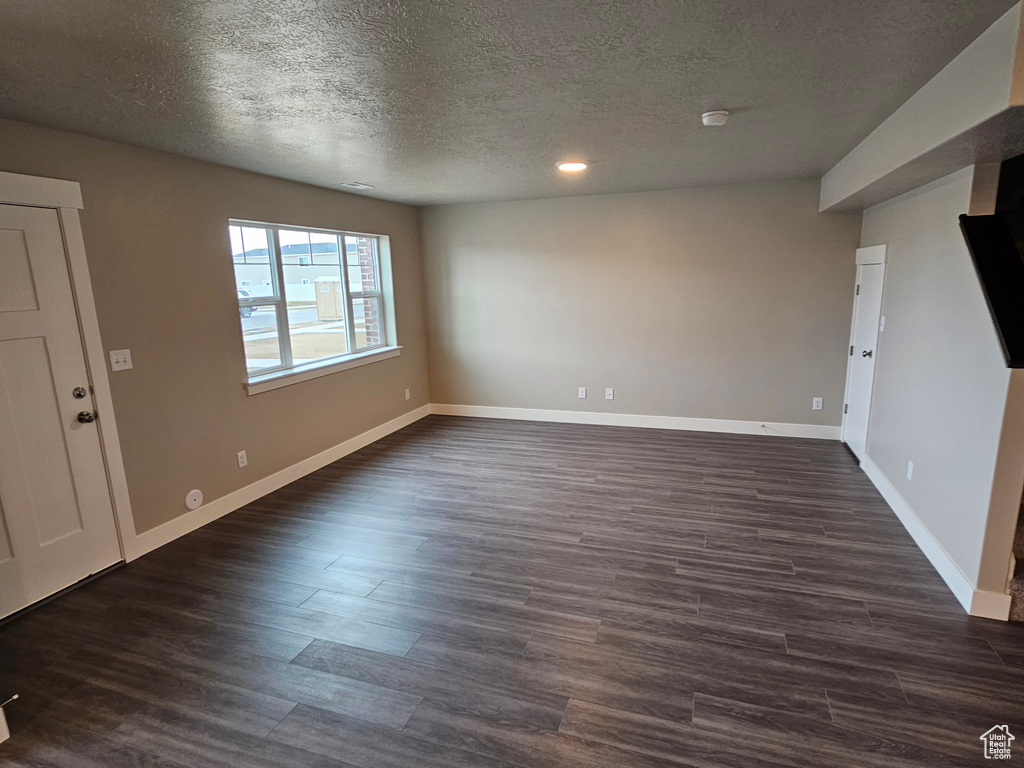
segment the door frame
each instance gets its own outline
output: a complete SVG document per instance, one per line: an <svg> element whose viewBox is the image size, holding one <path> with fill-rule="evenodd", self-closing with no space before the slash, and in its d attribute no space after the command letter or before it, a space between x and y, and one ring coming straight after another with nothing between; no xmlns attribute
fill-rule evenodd
<svg viewBox="0 0 1024 768"><path fill-rule="evenodd" d="M0 171L0 204L17 205L52 209L56 211L60 225L88 376L93 392L93 401L100 416L97 421L99 440L123 560L130 561L141 555L134 524L108 375L78 210L84 207L79 182Z"/></svg>
<svg viewBox="0 0 1024 768"><path fill-rule="evenodd" d="M855 263L857 272L862 265L882 265L883 269L882 284L882 301L884 302L885 275L887 262L888 248L887 244L857 248ZM847 357L847 367L844 392L844 406L840 430L840 440L846 445L847 405L849 401L850 382L852 374L852 354ZM848 346L852 349L856 323L857 303L855 299L851 321L850 337ZM872 397L869 401L868 424L868 433L865 443L865 457L867 457L867 441L870 437L870 410L875 382L873 377L872 386ZM879 343L876 347L875 354L875 365L877 370L878 350L881 341L879 337Z"/></svg>

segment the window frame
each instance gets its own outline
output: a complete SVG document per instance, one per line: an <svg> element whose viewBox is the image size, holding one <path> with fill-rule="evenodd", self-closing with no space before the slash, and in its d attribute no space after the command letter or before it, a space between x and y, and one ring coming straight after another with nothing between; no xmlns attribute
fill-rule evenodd
<svg viewBox="0 0 1024 768"><path fill-rule="evenodd" d="M262 307L274 307L280 365L251 369L245 351L245 332L240 317L238 326L242 335L247 389L252 394L292 383L283 379L303 380L399 355L401 348L396 344L390 262L390 243L387 235L229 218L228 222L229 244L231 227L261 229L265 231L268 245L268 262L250 262L246 254L243 234L243 251L241 261L232 253L232 265L266 265L270 267L272 295L244 298L236 296L237 306L255 311ZM285 265L279 230L326 234L336 237L338 242L338 257L343 297L347 352L295 365L288 314L288 299L284 271ZM349 284L347 238L364 238L371 241L371 252L377 290L351 292ZM355 301L362 298L372 298L377 300L379 339L377 343L356 349ZM315 262L310 248L311 264L298 266L333 266Z"/></svg>

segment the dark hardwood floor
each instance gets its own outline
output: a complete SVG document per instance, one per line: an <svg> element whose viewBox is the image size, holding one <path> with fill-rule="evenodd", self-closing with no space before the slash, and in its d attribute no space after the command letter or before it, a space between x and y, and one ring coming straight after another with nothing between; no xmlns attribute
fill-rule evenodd
<svg viewBox="0 0 1024 768"><path fill-rule="evenodd" d="M934 766L983 764L981 733L1005 722L1024 744L1024 626L968 618L841 444L824 441L430 417L0 628L0 694L22 694L8 710L13 737L0 748L2 766L293 768L550 767L618 768L675 766Z"/></svg>

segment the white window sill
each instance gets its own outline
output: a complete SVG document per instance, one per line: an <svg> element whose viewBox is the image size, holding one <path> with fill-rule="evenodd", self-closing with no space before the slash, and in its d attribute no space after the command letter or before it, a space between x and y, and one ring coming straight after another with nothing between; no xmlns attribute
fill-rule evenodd
<svg viewBox="0 0 1024 768"><path fill-rule="evenodd" d="M320 361L283 371L277 371L269 374L253 376L246 385L247 394L251 396L260 393L377 362L399 356L402 348L400 345L375 349L345 357L344 359Z"/></svg>

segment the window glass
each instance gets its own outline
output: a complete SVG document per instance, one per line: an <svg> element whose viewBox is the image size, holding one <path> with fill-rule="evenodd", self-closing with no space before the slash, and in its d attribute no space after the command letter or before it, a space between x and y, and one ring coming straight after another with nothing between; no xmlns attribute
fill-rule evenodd
<svg viewBox="0 0 1024 768"><path fill-rule="evenodd" d="M380 303L379 298L357 298L353 300L353 322L355 333L355 341L356 349L361 349L378 346L382 343L381 338Z"/></svg>
<svg viewBox="0 0 1024 768"><path fill-rule="evenodd" d="M275 297L273 286L273 266L270 253L268 231L263 228L236 226L230 226L229 230L236 281L238 289L244 288L250 292L247 298Z"/></svg>
<svg viewBox="0 0 1024 768"><path fill-rule="evenodd" d="M252 374L257 374L267 369L280 367L282 363L278 334L276 313L274 305L262 305L260 306L244 306L239 309L243 332L247 369Z"/></svg>
<svg viewBox="0 0 1024 768"><path fill-rule="evenodd" d="M351 237L345 237L346 251L346 261L348 273L350 291L354 293L379 291L376 265L375 238Z"/></svg>
<svg viewBox="0 0 1024 768"><path fill-rule="evenodd" d="M304 231L297 231L282 229L278 231L282 260L284 265L296 265L300 263L310 264L310 248L309 233Z"/></svg>
<svg viewBox="0 0 1024 768"><path fill-rule="evenodd" d="M309 292L313 302L288 302L289 327L294 365L301 365L321 359L345 354L349 351L345 319L345 302L339 266L321 267L316 268L317 275L309 285L287 286L289 292L294 286Z"/></svg>
<svg viewBox="0 0 1024 768"><path fill-rule="evenodd" d="M310 238L313 264L320 264L338 266L339 262L338 246L339 238L337 234L318 232L310 232Z"/></svg>

